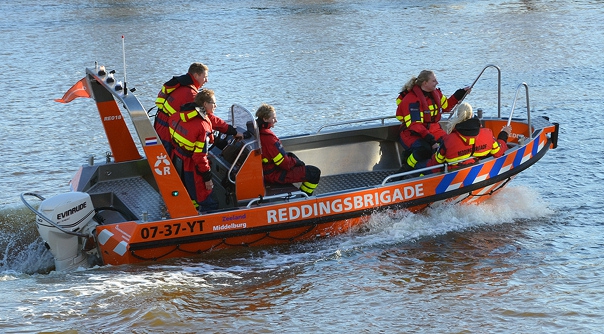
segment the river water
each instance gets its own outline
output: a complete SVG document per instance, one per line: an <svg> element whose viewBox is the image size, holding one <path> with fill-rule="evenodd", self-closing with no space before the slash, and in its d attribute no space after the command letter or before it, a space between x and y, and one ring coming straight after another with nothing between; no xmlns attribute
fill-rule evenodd
<svg viewBox="0 0 604 334"><path fill-rule="evenodd" d="M600 333L604 324L602 258L604 228L601 197L604 190L602 92L604 88L604 0L587 1L321 0L164 1L156 0L43 0L34 2L17 0L0 3L3 18L0 22L0 81L4 93L0 136L2 148L0 208L0 333L227 333L236 332L475 333ZM561 124L559 147L516 178L492 200L479 206L437 207L420 214L383 212L372 215L364 229L333 239L283 247L241 249L208 254L195 258L131 266L103 267L69 273L54 273L52 259L35 232L34 218L20 202L19 193L32 190L48 196L66 191L72 174L92 155L101 160L108 148L93 102L85 98L65 105L54 102L96 62L118 70L118 77L124 79L124 54L127 84L149 108L161 84L171 76L184 73L191 62L201 61L210 67L208 88L216 90L219 117L235 102L254 110L263 102L274 104L280 116L276 132L280 135L314 131L322 124L395 114L395 97L406 80L423 69L434 69L445 95L472 83L487 63L502 68L503 113L509 113L517 86L524 81L529 85L532 117L546 116ZM496 113L495 74L487 70L466 101L490 114Z"/></svg>

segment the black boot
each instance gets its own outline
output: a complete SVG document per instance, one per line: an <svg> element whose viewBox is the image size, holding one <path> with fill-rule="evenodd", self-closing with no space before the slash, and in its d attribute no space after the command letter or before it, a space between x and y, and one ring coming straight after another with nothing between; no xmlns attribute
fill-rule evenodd
<svg viewBox="0 0 604 334"><path fill-rule="evenodd" d="M405 162L404 161L402 165L396 172L396 174L412 171L414 169L410 166ZM409 174L397 177L392 179L392 181L398 181L408 179L413 177L417 175L413 174Z"/></svg>
<svg viewBox="0 0 604 334"><path fill-rule="evenodd" d="M400 173L407 172L412 170L414 169L405 162L403 162L402 167L398 169L396 173Z"/></svg>

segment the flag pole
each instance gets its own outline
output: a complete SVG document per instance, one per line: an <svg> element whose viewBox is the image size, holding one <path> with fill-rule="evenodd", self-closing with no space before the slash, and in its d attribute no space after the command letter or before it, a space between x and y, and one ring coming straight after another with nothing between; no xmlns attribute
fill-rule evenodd
<svg viewBox="0 0 604 334"><path fill-rule="evenodd" d="M126 67L125 48L125 39L123 34L122 37L122 47L123 59L124 77L124 87L123 92L125 96L127 93L127 86L126 71Z"/></svg>

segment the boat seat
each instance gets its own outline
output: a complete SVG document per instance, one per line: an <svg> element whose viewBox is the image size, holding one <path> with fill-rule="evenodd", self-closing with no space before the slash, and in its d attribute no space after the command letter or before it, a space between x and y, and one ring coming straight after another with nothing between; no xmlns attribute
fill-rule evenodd
<svg viewBox="0 0 604 334"><path fill-rule="evenodd" d="M290 183L286 184L269 183L265 184L265 186L266 191L265 196L270 196L280 194L282 194L299 191L299 188L294 185Z"/></svg>

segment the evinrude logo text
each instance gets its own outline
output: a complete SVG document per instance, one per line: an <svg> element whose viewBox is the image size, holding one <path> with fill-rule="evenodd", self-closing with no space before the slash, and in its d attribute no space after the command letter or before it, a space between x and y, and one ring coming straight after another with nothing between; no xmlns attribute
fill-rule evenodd
<svg viewBox="0 0 604 334"><path fill-rule="evenodd" d="M86 208L86 202L84 202L62 213L58 213L57 216L57 220L60 220L66 218L71 215L78 212L79 211Z"/></svg>

